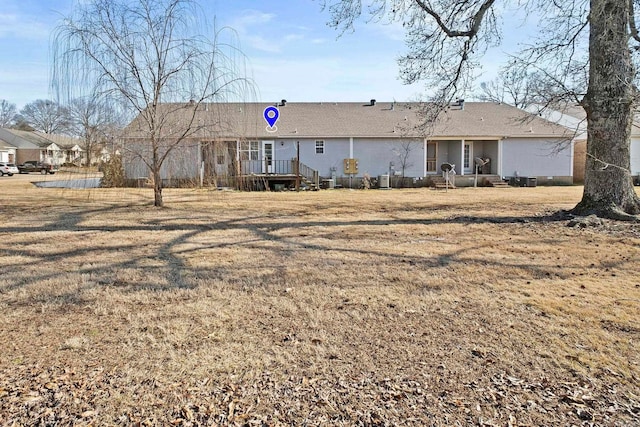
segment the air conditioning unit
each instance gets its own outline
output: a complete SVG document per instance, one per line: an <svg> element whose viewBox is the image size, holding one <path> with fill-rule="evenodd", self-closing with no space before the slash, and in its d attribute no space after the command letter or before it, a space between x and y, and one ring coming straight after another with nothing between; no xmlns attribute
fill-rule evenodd
<svg viewBox="0 0 640 427"><path fill-rule="evenodd" d="M390 187L390 177L387 173L387 175L379 175L378 180L378 187L381 189L389 189Z"/></svg>

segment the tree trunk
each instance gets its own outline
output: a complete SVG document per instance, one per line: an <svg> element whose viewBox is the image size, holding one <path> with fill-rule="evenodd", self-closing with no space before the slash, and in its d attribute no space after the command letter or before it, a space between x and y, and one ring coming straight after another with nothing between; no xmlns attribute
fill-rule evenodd
<svg viewBox="0 0 640 427"><path fill-rule="evenodd" d="M160 170L161 168L161 164L158 157L158 144L156 141L153 145L153 156L152 167L154 194L154 206L159 207L163 207L162 190L162 182Z"/></svg>
<svg viewBox="0 0 640 427"><path fill-rule="evenodd" d="M87 143L86 160L85 158L86 162L85 166L88 168L91 167L92 156L93 144L91 143Z"/></svg>
<svg viewBox="0 0 640 427"><path fill-rule="evenodd" d="M163 207L162 188L162 180L160 174L159 167L154 169L153 173L154 199L154 206L159 207Z"/></svg>
<svg viewBox="0 0 640 427"><path fill-rule="evenodd" d="M617 219L633 219L632 215L640 214L640 200L635 192L630 171L630 139L633 116L633 99L636 91L633 85L634 67L630 56L628 26L629 2L617 0L591 0L589 54L590 65L589 72L589 85L583 104L587 114L587 123L588 133L584 191L582 201L573 209L573 213L581 215L590 214Z"/></svg>

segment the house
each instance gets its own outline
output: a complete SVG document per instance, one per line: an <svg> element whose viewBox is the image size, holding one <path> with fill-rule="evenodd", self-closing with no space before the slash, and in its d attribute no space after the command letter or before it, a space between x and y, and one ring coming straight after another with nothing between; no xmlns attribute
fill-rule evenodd
<svg viewBox="0 0 640 427"><path fill-rule="evenodd" d="M560 107L556 109L539 106L532 106L527 110L532 113L536 114L548 120L566 127L574 134L574 183L583 183L586 163L587 126L586 113L582 106L575 104ZM631 175L640 181L640 117L636 117L632 125L630 147L630 169Z"/></svg>
<svg viewBox="0 0 640 427"><path fill-rule="evenodd" d="M12 164L16 162L16 147L0 139L0 162L7 163L12 163Z"/></svg>
<svg viewBox="0 0 640 427"><path fill-rule="evenodd" d="M447 164L455 167L455 185L475 185L477 163L480 184L512 177L532 177L540 184L573 183L573 147L570 132L564 127L505 104L460 101L441 113L437 120L428 127L423 126L421 104L370 101L363 103L289 103L284 100L278 104L258 103L217 103L200 105L195 113L196 130L167 159L161 170L161 176L167 185L188 179L227 184L252 177L272 187L279 179L300 175L311 180L312 176L343 186L357 186L364 176L389 176L392 184L418 185L430 183L442 175L442 165ZM150 175L140 157L146 155L133 147L144 148L144 126L138 117L125 130L125 151L137 153L124 156L125 176L130 179L141 179ZM194 111L194 103L180 106L176 104L166 105L172 112L167 129L180 134L181 126ZM265 108L275 106L280 114L272 127L264 120Z"/></svg>
<svg viewBox="0 0 640 427"><path fill-rule="evenodd" d="M45 137L57 145L61 152L58 154L59 164L70 164L81 165L86 162L85 150L80 147L78 138L70 137L65 135L51 134L46 134Z"/></svg>
<svg viewBox="0 0 640 427"><path fill-rule="evenodd" d="M32 160L59 165L66 163L78 163L82 161L83 155L83 151L76 139L64 136L47 134L35 131L26 131L11 129L0 128L0 142L15 147L15 163L23 163L26 161Z"/></svg>

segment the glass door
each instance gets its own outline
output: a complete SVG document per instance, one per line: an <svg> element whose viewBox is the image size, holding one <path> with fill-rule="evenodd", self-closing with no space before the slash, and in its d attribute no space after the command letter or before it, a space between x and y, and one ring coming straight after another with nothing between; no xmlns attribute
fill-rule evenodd
<svg viewBox="0 0 640 427"><path fill-rule="evenodd" d="M262 141L262 173L268 174L273 173L273 151L274 141Z"/></svg>

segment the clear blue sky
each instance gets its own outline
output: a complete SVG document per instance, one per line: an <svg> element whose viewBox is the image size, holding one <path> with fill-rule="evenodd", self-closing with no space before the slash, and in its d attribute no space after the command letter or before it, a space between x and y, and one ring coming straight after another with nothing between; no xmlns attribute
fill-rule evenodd
<svg viewBox="0 0 640 427"><path fill-rule="evenodd" d="M396 60L405 50L402 27L360 22L355 31L338 38L338 33L325 25L330 15L321 12L319 1L308 0L202 0L201 4L211 16L215 15L216 26L232 26L238 33L241 48L249 59L249 67L258 86L258 100L271 102L283 99L290 101L366 101L370 99L403 101L412 100L424 92L423 85L406 86L401 83ZM73 0L2 0L0 11L0 99L6 99L20 107L36 99L51 98L49 89L51 32L63 15L69 14ZM500 62L501 50L496 50L487 57L482 80L493 78Z"/></svg>

